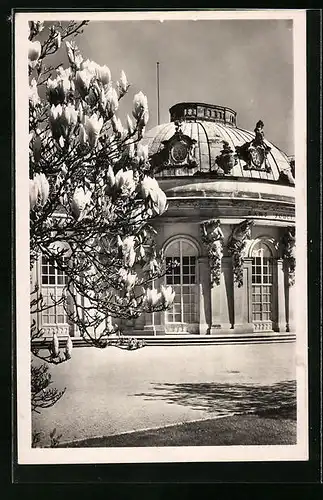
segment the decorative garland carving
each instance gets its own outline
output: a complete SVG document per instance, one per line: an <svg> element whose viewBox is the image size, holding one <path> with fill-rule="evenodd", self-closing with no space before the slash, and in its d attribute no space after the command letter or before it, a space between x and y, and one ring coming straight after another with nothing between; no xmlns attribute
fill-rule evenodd
<svg viewBox="0 0 323 500"><path fill-rule="evenodd" d="M254 220L245 220L236 226L235 226L229 238L228 245L228 252L232 257L234 281L240 288L243 284L243 274L244 252L247 240L251 239L251 229L254 223Z"/></svg>
<svg viewBox="0 0 323 500"><path fill-rule="evenodd" d="M221 263L223 255L223 246L224 236L222 231L220 227L220 220L212 219L201 223L202 241L206 246L208 250L208 254L211 271L211 279L212 287L214 284L218 285L220 284L221 270Z"/></svg>
<svg viewBox="0 0 323 500"><path fill-rule="evenodd" d="M264 141L264 133L263 131L264 123L259 119L254 130L255 134L255 138L251 141L246 143L241 146L236 146L236 150L239 158L245 161L244 170L254 170L267 172L271 172L271 169L266 160L267 156L271 149Z"/></svg>
<svg viewBox="0 0 323 500"><path fill-rule="evenodd" d="M296 261L295 254L296 244L295 231L295 227L287 227L281 241L282 249L282 255L284 263L284 267L288 274L288 282L289 286L293 286L295 282L295 275Z"/></svg>

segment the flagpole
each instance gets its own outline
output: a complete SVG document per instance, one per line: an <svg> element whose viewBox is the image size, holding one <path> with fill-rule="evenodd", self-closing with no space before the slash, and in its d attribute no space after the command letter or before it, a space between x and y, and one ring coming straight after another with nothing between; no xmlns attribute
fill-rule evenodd
<svg viewBox="0 0 323 500"><path fill-rule="evenodd" d="M159 62L157 62L157 125L161 124L160 123L160 98L159 81Z"/></svg>

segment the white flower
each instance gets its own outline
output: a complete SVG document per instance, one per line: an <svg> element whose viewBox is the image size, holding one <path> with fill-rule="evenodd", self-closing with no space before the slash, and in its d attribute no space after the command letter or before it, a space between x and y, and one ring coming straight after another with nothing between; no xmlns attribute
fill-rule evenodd
<svg viewBox="0 0 323 500"><path fill-rule="evenodd" d="M148 109L148 101L146 96L140 91L139 93L138 93L134 96L132 113L137 122L144 126L147 124L149 116Z"/></svg>
<svg viewBox="0 0 323 500"><path fill-rule="evenodd" d="M103 85L107 85L110 83L111 79L111 72L108 66L105 65L103 66L96 65L95 72L97 78Z"/></svg>
<svg viewBox="0 0 323 500"><path fill-rule="evenodd" d="M154 289L147 288L146 293L145 302L148 307L148 309L155 307L160 304L161 300L162 300L162 296L160 292L157 292L157 290L153 288Z"/></svg>
<svg viewBox="0 0 323 500"><path fill-rule="evenodd" d="M128 134L131 135L134 133L135 128L133 123L132 120L128 114L127 117L127 124Z"/></svg>
<svg viewBox="0 0 323 500"><path fill-rule="evenodd" d="M111 87L110 87L106 94L106 109L108 117L112 117L115 113L117 110L119 105L117 92L116 92L115 88Z"/></svg>
<svg viewBox="0 0 323 500"><path fill-rule="evenodd" d="M71 210L73 215L76 220L80 220L83 214L85 208L87 204L89 204L91 196L91 192L89 190L86 194L83 188L84 187L80 187L76 188L74 193L71 205Z"/></svg>
<svg viewBox="0 0 323 500"><path fill-rule="evenodd" d="M166 286L161 285L161 293L164 305L166 308L170 307L173 303L175 296L175 291L171 288L173 287L169 286L165 287Z"/></svg>
<svg viewBox="0 0 323 500"><path fill-rule="evenodd" d="M124 129L121 121L119 117L118 119L114 114L111 119L111 122L113 130L117 135L122 136L124 132Z"/></svg>
<svg viewBox="0 0 323 500"><path fill-rule="evenodd" d="M67 51L67 54L70 64L76 68L77 70L80 69L81 64L83 60L83 58L78 49L74 41L68 42L67 40L65 43Z"/></svg>
<svg viewBox="0 0 323 500"><path fill-rule="evenodd" d="M38 41L28 41L28 54L29 64L33 67L34 67L38 60L40 56L41 52L41 43Z"/></svg>
<svg viewBox="0 0 323 500"><path fill-rule="evenodd" d="M139 160L140 161L144 163L148 160L148 145L143 146L140 142L137 146L137 156Z"/></svg>
<svg viewBox="0 0 323 500"><path fill-rule="evenodd" d="M125 238L124 239L121 243L122 252L124 261L124 266L127 267L132 267L134 264L136 255L134 250L135 240L134 236L130 236Z"/></svg>
<svg viewBox="0 0 323 500"><path fill-rule="evenodd" d="M155 201L156 203L158 196L158 192L160 188L156 179L149 176L144 176L143 180L141 182L141 191L143 198L144 199L146 199L149 195L154 203Z"/></svg>
<svg viewBox="0 0 323 500"><path fill-rule="evenodd" d="M114 330L113 324L112 323L112 319L110 315L107 317L106 324L106 330L108 334L111 334Z"/></svg>
<svg viewBox="0 0 323 500"><path fill-rule="evenodd" d="M87 69L83 69L76 72L75 79L75 86L79 93L83 99L87 96L92 78L93 78L93 74Z"/></svg>
<svg viewBox="0 0 323 500"><path fill-rule="evenodd" d="M122 69L119 82L119 87L121 91L121 95L124 95L127 91L129 87L129 86L125 72Z"/></svg>
<svg viewBox="0 0 323 500"><path fill-rule="evenodd" d="M162 215L167 209L167 198L165 193L159 188L157 195L157 199L155 203L153 203L153 207L157 215Z"/></svg>
<svg viewBox="0 0 323 500"><path fill-rule="evenodd" d="M62 118L63 122L67 127L74 126L77 124L78 118L78 112L75 108L70 102L67 106L64 106L62 114Z"/></svg>
<svg viewBox="0 0 323 500"><path fill-rule="evenodd" d="M40 103L40 98L38 94L38 90L37 83L35 79L32 79L29 89L29 101L33 107Z"/></svg>
<svg viewBox="0 0 323 500"><path fill-rule="evenodd" d="M53 79L49 78L46 83L47 89L47 96L50 104L54 105L61 104L65 101L67 92L71 90L71 82L68 76L64 74L64 76Z"/></svg>
<svg viewBox="0 0 323 500"><path fill-rule="evenodd" d="M78 139L81 145L85 145L87 142L88 138L84 127L83 124L80 124L79 130L79 134Z"/></svg>
<svg viewBox="0 0 323 500"><path fill-rule="evenodd" d="M86 116L85 119L85 125L84 125L86 133L88 137L89 143L91 147L95 147L97 143L99 136L101 130L103 125L103 119L102 117L98 118L97 114L93 113L91 117Z"/></svg>
<svg viewBox="0 0 323 500"><path fill-rule="evenodd" d="M46 202L48 198L49 194L49 184L45 174L41 173L40 174L36 174L35 178L37 182L38 182L40 187L39 190L39 200L41 205L43 206Z"/></svg>
<svg viewBox="0 0 323 500"><path fill-rule="evenodd" d="M29 195L30 209L32 210L35 206L37 202L38 198L39 188L39 184L32 179L29 179Z"/></svg>
<svg viewBox="0 0 323 500"><path fill-rule="evenodd" d="M61 45L61 34L59 33L57 33L55 37L55 41L54 39L56 49L59 49Z"/></svg>
<svg viewBox="0 0 323 500"><path fill-rule="evenodd" d="M109 165L106 178L107 178L107 183L109 187L113 187L115 184L115 177L113 169L111 166L112 165Z"/></svg>
<svg viewBox="0 0 323 500"><path fill-rule="evenodd" d="M120 189L123 195L128 195L128 196L134 192L136 188L136 184L133 176L133 172L132 170L128 170L124 171L122 169L117 172L117 173L115 177L115 182L117 189Z"/></svg>
<svg viewBox="0 0 323 500"><path fill-rule="evenodd" d="M53 334L52 345L52 353L53 357L58 357L59 353L59 340L57 335L55 331Z"/></svg>
<svg viewBox="0 0 323 500"><path fill-rule="evenodd" d="M73 350L73 345L72 340L70 336L69 335L66 342L65 351L65 355L66 359L70 359L71 358L72 348Z"/></svg>
<svg viewBox="0 0 323 500"><path fill-rule="evenodd" d="M128 273L126 278L125 281L126 287L129 292L133 287L134 287L136 283L137 275L135 274Z"/></svg>

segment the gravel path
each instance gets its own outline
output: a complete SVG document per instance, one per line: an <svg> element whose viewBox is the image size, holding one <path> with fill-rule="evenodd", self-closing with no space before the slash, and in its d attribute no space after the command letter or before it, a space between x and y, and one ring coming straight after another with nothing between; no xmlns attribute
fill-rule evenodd
<svg viewBox="0 0 323 500"><path fill-rule="evenodd" d="M103 350L92 348L75 348L71 361L51 369L54 385L59 388L67 387L67 391L61 400L52 408L33 415L33 430L41 433L40 445L47 445L49 432L55 427L65 441L119 433L200 419L232 414L237 411L244 412L254 407L290 403L295 397L295 381L294 344L275 344L165 347L148 347L132 352L110 348Z"/></svg>

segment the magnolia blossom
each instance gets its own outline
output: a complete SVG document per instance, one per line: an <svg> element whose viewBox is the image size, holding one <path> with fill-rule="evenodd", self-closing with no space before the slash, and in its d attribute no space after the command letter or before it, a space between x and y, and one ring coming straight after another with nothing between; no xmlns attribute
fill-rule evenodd
<svg viewBox="0 0 323 500"><path fill-rule="evenodd" d="M29 179L29 195L30 209L32 210L35 206L37 202L38 199L39 187L38 183L35 182L34 179Z"/></svg>
<svg viewBox="0 0 323 500"><path fill-rule="evenodd" d="M146 293L145 302L148 307L148 309L158 306L161 302L162 298L162 296L160 292L157 292L157 290L153 288L154 289L147 288Z"/></svg>
<svg viewBox="0 0 323 500"><path fill-rule="evenodd" d="M71 206L71 210L74 217L74 218L78 220L82 217L85 207L89 204L91 196L91 192L89 191L85 192L83 187L77 187L75 190L72 201Z"/></svg>
<svg viewBox="0 0 323 500"><path fill-rule="evenodd" d="M68 75L60 76L54 79L49 78L46 83L47 89L47 96L50 104L55 104L53 105L61 104L65 101L67 94L71 89L71 82Z"/></svg>
<svg viewBox="0 0 323 500"><path fill-rule="evenodd" d="M85 123L84 125L85 131L88 137L89 143L91 147L95 147L97 143L103 124L103 119L101 116L99 119L97 113L93 113L91 117L86 116L85 119Z"/></svg>
<svg viewBox="0 0 323 500"><path fill-rule="evenodd" d="M54 138L58 141L64 132L62 125L61 119L63 111L61 104L60 104L56 106L52 105L50 110L49 113L49 122L52 134Z"/></svg>
<svg viewBox="0 0 323 500"><path fill-rule="evenodd" d="M120 79L118 83L119 88L120 90L120 94L123 95L126 93L129 87L128 81L126 75L124 71L122 70L121 72Z"/></svg>
<svg viewBox="0 0 323 500"><path fill-rule="evenodd" d="M62 114L62 123L67 127L74 126L77 124L78 120L78 112L75 108L70 102L67 106L64 106Z"/></svg>
<svg viewBox="0 0 323 500"><path fill-rule="evenodd" d="M121 121L119 117L118 119L114 114L112 118L111 117L111 122L114 133L118 136L116 137L121 137L124 135L125 131L124 129Z"/></svg>
<svg viewBox="0 0 323 500"><path fill-rule="evenodd" d="M42 173L34 175L34 178L29 180L29 190L30 208L33 209L38 202L42 207L46 202L49 195L49 184L46 176Z"/></svg>
<svg viewBox="0 0 323 500"><path fill-rule="evenodd" d="M40 98L38 94L38 90L37 83L35 79L32 79L32 80L29 87L29 100L30 104L34 107L38 104L40 103Z"/></svg>
<svg viewBox="0 0 323 500"><path fill-rule="evenodd" d="M79 129L79 134L78 138L79 142L81 145L85 145L86 144L88 140L88 136L87 135L84 127L83 124L80 124Z"/></svg>
<svg viewBox="0 0 323 500"><path fill-rule="evenodd" d="M65 43L67 51L67 54L70 64L76 68L77 70L80 69L83 58L78 49L74 41L68 42L67 40Z"/></svg>
<svg viewBox="0 0 323 500"><path fill-rule="evenodd" d="M69 335L66 342L65 351L65 355L66 359L71 359L71 355L73 347L72 339Z"/></svg>
<svg viewBox="0 0 323 500"><path fill-rule="evenodd" d="M135 191L136 187L136 183L134 179L133 172L132 170L128 170L124 171L122 169L117 172L117 173L115 177L115 182L116 188L121 190L122 194L128 196L132 194Z"/></svg>
<svg viewBox="0 0 323 500"><path fill-rule="evenodd" d="M162 285L161 286L161 292L163 303L166 308L170 307L173 303L175 296L175 292L172 288L171 286L164 287L166 286Z"/></svg>
<svg viewBox="0 0 323 500"><path fill-rule="evenodd" d="M112 323L112 319L110 315L109 315L106 320L106 330L108 334L111 334L114 330L113 324Z"/></svg>
<svg viewBox="0 0 323 500"><path fill-rule="evenodd" d="M83 69L76 72L75 79L75 86L77 90L83 99L87 96L92 78L93 78L93 74L87 69Z"/></svg>
<svg viewBox="0 0 323 500"><path fill-rule="evenodd" d="M109 118L110 118L114 115L117 110L119 106L118 96L116 91L114 87L110 87L106 94L106 111Z"/></svg>
<svg viewBox="0 0 323 500"><path fill-rule="evenodd" d="M134 97L133 104L133 109L132 113L137 122L142 126L145 126L147 123L149 118L148 103L147 97L140 91L141 92L137 93Z"/></svg>
<svg viewBox="0 0 323 500"><path fill-rule="evenodd" d="M61 46L61 34L58 32L57 31L54 41L56 49L59 49Z"/></svg>
<svg viewBox="0 0 323 500"><path fill-rule="evenodd" d="M131 135L134 133L135 128L133 123L132 120L128 114L127 115L127 126L128 134Z"/></svg>
<svg viewBox="0 0 323 500"><path fill-rule="evenodd" d="M51 344L52 353L53 357L58 357L59 353L59 340L57 335L55 331L53 334L52 345Z"/></svg>
<svg viewBox="0 0 323 500"><path fill-rule="evenodd" d="M148 159L148 145L143 146L140 142L137 146L137 156L139 161L145 163Z"/></svg>
<svg viewBox="0 0 323 500"><path fill-rule="evenodd" d="M112 165L109 165L108 170L106 176L107 184L109 188L114 186L115 184L115 177L113 169L111 166Z"/></svg>
<svg viewBox="0 0 323 500"><path fill-rule="evenodd" d="M134 248L135 243L135 239L134 236L128 236L121 241L121 245L124 262L125 267L131 267L134 265L136 254Z"/></svg>
<svg viewBox="0 0 323 500"><path fill-rule="evenodd" d="M111 72L108 66L104 65L105 66L96 65L95 72L97 78L103 85L107 85L110 83L111 79Z"/></svg>
<svg viewBox="0 0 323 500"><path fill-rule="evenodd" d="M41 54L41 43L38 41L28 41L28 57L30 66L33 67L35 66Z"/></svg>
<svg viewBox="0 0 323 500"><path fill-rule="evenodd" d="M167 198L164 192L160 188L157 183L156 179L152 178L148 176L145 176L141 183L141 192L144 199L150 198L152 202L152 207L156 213L156 214L160 215L166 211L167 207Z"/></svg>

